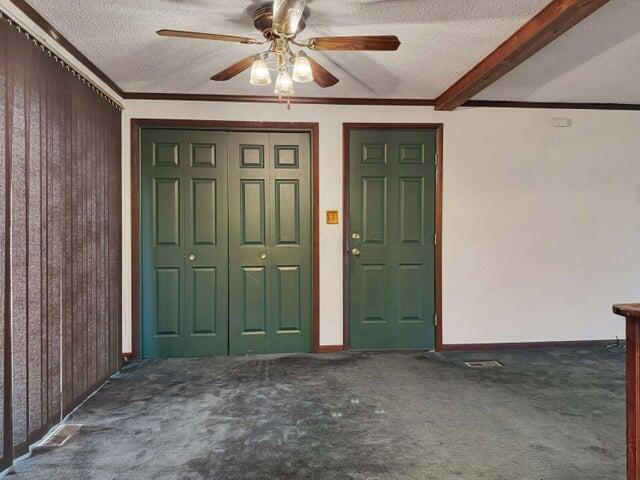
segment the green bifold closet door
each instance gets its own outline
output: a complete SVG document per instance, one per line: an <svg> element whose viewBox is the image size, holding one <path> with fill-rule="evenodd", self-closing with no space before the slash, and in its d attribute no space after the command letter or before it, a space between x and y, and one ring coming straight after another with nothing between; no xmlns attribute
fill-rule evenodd
<svg viewBox="0 0 640 480"><path fill-rule="evenodd" d="M200 130L143 129L141 145L141 197L142 351L145 358L261 353L310 352L311 296L311 222L310 137L305 133L224 132Z"/></svg>
<svg viewBox="0 0 640 480"><path fill-rule="evenodd" d="M350 134L350 214L349 251L350 310L349 323L350 345L352 349L428 349L435 347L435 172L436 132L428 130L353 130Z"/></svg>

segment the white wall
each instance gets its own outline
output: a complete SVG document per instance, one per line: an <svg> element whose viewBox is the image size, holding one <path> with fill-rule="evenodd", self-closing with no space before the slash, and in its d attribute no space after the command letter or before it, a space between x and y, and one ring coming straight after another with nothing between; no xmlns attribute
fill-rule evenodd
<svg viewBox="0 0 640 480"><path fill-rule="evenodd" d="M130 351L130 193L129 186L130 118L144 118L320 122L320 211L342 208L342 122L444 122L443 301L443 343L525 342L600 339L624 336L623 320L611 314L611 303L640 300L640 130L640 112L574 111L511 109L462 109L448 114L423 107L332 106L294 105L290 112L283 105L198 102L125 101L123 178L124 278L124 351ZM320 339L322 345L342 344L342 225L320 225ZM572 128L552 128L552 117L571 117Z"/></svg>

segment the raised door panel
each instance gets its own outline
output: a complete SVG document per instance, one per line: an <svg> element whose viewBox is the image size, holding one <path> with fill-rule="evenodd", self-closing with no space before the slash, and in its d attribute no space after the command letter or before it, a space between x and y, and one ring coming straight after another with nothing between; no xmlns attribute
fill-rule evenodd
<svg viewBox="0 0 640 480"><path fill-rule="evenodd" d="M153 205L155 229L155 245L172 245L176 246L180 244L180 192L179 179L175 178L154 178L154 203Z"/></svg>
<svg viewBox="0 0 640 480"><path fill-rule="evenodd" d="M298 145L274 145L274 164L275 168L299 168L300 164L300 149Z"/></svg>
<svg viewBox="0 0 640 480"><path fill-rule="evenodd" d="M175 336L180 335L180 320L181 314L180 301L181 297L180 278L180 269L176 268L155 268L156 305L155 314L156 315L155 332L155 336Z"/></svg>
<svg viewBox="0 0 640 480"><path fill-rule="evenodd" d="M241 180L240 185L240 198L241 208L240 213L241 245L265 245L265 180L251 180Z"/></svg>
<svg viewBox="0 0 640 480"><path fill-rule="evenodd" d="M281 245L296 245L300 243L300 211L299 180L275 180L275 228L276 244Z"/></svg>
<svg viewBox="0 0 640 480"><path fill-rule="evenodd" d="M264 168L265 164L264 154L265 146L260 144L250 145L241 144L240 147L240 168Z"/></svg>
<svg viewBox="0 0 640 480"><path fill-rule="evenodd" d="M219 297L218 288L217 269L214 267L197 267L192 269L193 281L193 290L192 299L193 303L192 326L192 334L197 335L215 335L217 328L217 298Z"/></svg>
<svg viewBox="0 0 640 480"><path fill-rule="evenodd" d="M276 271L277 279L276 286L277 292L276 301L277 301L275 310L278 317L278 324L277 329L278 333L291 332L300 333L302 321L301 296L301 287L300 268L296 266L279 266Z"/></svg>
<svg viewBox="0 0 640 480"><path fill-rule="evenodd" d="M424 285L423 264L400 264L398 269L399 279L398 285L399 289L398 295L399 299L399 322L410 323L419 323L424 322L424 314L423 310L424 296Z"/></svg>
<svg viewBox="0 0 640 480"><path fill-rule="evenodd" d="M423 164L425 156L425 145L421 143L416 144L400 144L399 164Z"/></svg>
<svg viewBox="0 0 640 480"><path fill-rule="evenodd" d="M361 308L360 307L361 314L360 323L386 323L385 315L386 265L365 264L361 266L361 291L359 296Z"/></svg>
<svg viewBox="0 0 640 480"><path fill-rule="evenodd" d="M217 163L216 153L217 151L215 143L191 143L191 167L198 167L215 168Z"/></svg>
<svg viewBox="0 0 640 480"><path fill-rule="evenodd" d="M424 200L423 177L400 177L399 182L400 189L399 208L400 236L400 242L406 244L417 244L422 245L424 241Z"/></svg>
<svg viewBox="0 0 640 480"><path fill-rule="evenodd" d="M192 184L191 227L193 242L196 245L216 245L217 231L217 204L216 179L192 179Z"/></svg>
<svg viewBox="0 0 640 480"><path fill-rule="evenodd" d="M243 323L242 334L267 334L267 281L266 268L261 265L256 267L243 267L242 295L242 304L239 306L243 312Z"/></svg>
<svg viewBox="0 0 640 480"><path fill-rule="evenodd" d="M387 144L363 143L361 152L363 152L359 160L364 164L375 164L382 165L387 163L387 153L388 151Z"/></svg>
<svg viewBox="0 0 640 480"><path fill-rule="evenodd" d="M363 244L370 245L385 245L387 227L386 223L387 217L387 179L384 177L363 177L361 181L362 203L362 220L361 218Z"/></svg>
<svg viewBox="0 0 640 480"><path fill-rule="evenodd" d="M153 158L152 163L153 167L179 167L179 142L171 142L153 141Z"/></svg>

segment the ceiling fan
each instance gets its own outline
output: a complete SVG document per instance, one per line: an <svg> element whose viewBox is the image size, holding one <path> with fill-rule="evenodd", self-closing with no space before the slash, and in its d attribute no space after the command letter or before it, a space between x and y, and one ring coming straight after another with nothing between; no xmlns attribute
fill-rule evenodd
<svg viewBox="0 0 640 480"><path fill-rule="evenodd" d="M394 35L374 36L354 36L316 37L301 41L297 39L297 35L304 30L310 13L306 0L277 0L263 3L254 11L254 25L263 35L266 40L260 41L250 37L175 30L159 30L157 34L163 36L213 40L249 44L268 45L268 49L256 55L249 56L219 72L210 78L215 81L227 81L251 67L250 83L254 85L269 85L271 81L268 62L277 73L274 92L282 99L287 99L294 94L294 82L306 83L313 81L323 88L335 85L339 80L317 62L308 56L304 49L320 51L356 50L363 51L388 51L397 50L400 44L399 39ZM292 46L300 49L296 52L292 51Z"/></svg>

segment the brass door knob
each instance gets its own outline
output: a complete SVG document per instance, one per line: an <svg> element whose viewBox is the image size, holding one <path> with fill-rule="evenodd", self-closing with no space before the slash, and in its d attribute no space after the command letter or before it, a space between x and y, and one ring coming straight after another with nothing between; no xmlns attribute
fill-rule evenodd
<svg viewBox="0 0 640 480"><path fill-rule="evenodd" d="M197 257L193 254L190 254L188 257L188 258L190 261L194 261L196 258Z"/></svg>
<svg viewBox="0 0 640 480"><path fill-rule="evenodd" d="M360 235L356 232L355 231L352 235L352 239L354 240L358 240L360 239Z"/></svg>
<svg viewBox="0 0 640 480"><path fill-rule="evenodd" d="M260 258L263 260L267 259L267 253L263 252L262 254L261 252Z"/></svg>
<svg viewBox="0 0 640 480"><path fill-rule="evenodd" d="M359 256L361 252L360 251L358 248L353 248L351 252L354 257L355 257Z"/></svg>

